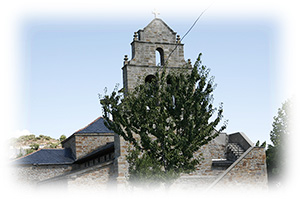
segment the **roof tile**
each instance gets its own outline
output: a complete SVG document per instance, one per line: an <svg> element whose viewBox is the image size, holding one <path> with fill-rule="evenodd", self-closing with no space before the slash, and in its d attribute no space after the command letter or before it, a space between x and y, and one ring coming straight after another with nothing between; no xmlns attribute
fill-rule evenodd
<svg viewBox="0 0 300 199"><path fill-rule="evenodd" d="M105 125L104 122L105 121L104 118L100 117L98 118L91 123L85 127L75 132L76 134L85 133L113 133L113 131L108 129Z"/></svg>
<svg viewBox="0 0 300 199"><path fill-rule="evenodd" d="M13 160L13 164L20 165L28 164L33 165L37 165L46 164L44 165L51 164L71 164L75 161L74 160L71 156L71 150L69 149L42 149L23 157L18 159L14 161Z"/></svg>

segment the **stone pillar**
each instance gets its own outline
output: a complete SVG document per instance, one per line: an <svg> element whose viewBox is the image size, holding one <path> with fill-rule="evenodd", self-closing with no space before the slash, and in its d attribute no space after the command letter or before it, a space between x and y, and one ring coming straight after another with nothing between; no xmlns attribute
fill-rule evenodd
<svg viewBox="0 0 300 199"><path fill-rule="evenodd" d="M126 188L128 184L128 167L129 165L126 159L127 151L128 147L128 143L120 136L116 134L115 135L114 143L115 147L115 156L114 165L116 173L116 179L118 190L122 189L121 190Z"/></svg>

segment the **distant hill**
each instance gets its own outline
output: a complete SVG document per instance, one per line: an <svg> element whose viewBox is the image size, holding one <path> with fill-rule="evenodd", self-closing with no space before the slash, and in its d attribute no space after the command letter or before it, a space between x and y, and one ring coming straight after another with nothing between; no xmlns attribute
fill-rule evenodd
<svg viewBox="0 0 300 199"><path fill-rule="evenodd" d="M62 148L61 143L61 142L67 137L63 135L58 139L52 138L49 136L42 135L36 136L32 134L30 135L24 135L17 138L11 138L10 141L10 152L11 150L10 158L16 158L21 157L42 148Z"/></svg>

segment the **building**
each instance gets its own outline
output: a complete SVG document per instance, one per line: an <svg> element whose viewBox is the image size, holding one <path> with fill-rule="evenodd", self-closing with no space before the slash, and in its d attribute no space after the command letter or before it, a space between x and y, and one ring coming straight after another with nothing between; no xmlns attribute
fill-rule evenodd
<svg viewBox="0 0 300 199"><path fill-rule="evenodd" d="M128 145L124 140L106 127L103 118L99 117L94 121L84 128L79 130L66 139L62 144L64 149L42 149L25 157L18 159L13 162L16 168L19 180L33 183L39 186L47 186L51 184L58 184L63 185L69 188L83 187L92 187L96 189L106 189L110 187L128 187L128 163L126 160L126 152ZM212 189L226 186L267 188L266 156L264 148L254 146L244 133L239 132L231 134L222 133L217 137L199 150L194 156L202 154L204 159L197 167L196 171L192 173L183 175L172 185L175 188L180 188L184 189L189 188L202 190L205 189ZM134 33L131 45L132 49L132 58L130 61L125 54L123 69L123 88L125 93L132 89L141 82L151 81L156 71L168 60L167 72L181 69L183 65L190 64L184 60L184 44L181 43L180 38L165 22L158 18L154 18L145 28Z"/></svg>

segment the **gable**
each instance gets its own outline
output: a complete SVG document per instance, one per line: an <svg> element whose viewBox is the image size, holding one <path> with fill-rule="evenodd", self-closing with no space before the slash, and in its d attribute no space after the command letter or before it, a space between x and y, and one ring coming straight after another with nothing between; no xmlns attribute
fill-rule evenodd
<svg viewBox="0 0 300 199"><path fill-rule="evenodd" d="M85 127L75 132L75 134L88 133L113 133L113 131L108 129L105 125L104 122L104 118L100 117L98 118L89 124Z"/></svg>
<svg viewBox="0 0 300 199"><path fill-rule="evenodd" d="M163 43L161 42L171 43L175 43L176 41L176 32L175 32L163 21L160 19L156 18L150 22L143 30L140 30L138 31L139 35L141 41L150 42L158 42Z"/></svg>

